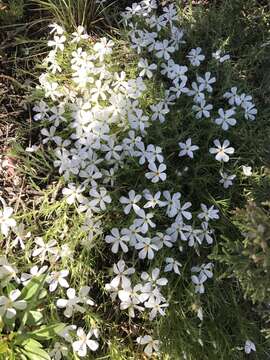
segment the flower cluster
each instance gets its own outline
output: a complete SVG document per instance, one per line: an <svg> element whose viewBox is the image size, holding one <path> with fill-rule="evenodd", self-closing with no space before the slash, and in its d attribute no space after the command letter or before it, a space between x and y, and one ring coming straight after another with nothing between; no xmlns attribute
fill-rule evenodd
<svg viewBox="0 0 270 360"><path fill-rule="evenodd" d="M57 23L51 26L52 39L47 43L52 49L44 62L46 70L40 77L40 84L37 89L38 100L34 106L34 120L42 124L42 144L53 151L54 165L66 182L62 192L68 204L85 217L81 229L87 234L81 245L89 250L96 238L104 239L104 244L112 253L113 278L104 286L113 302L130 317L146 318L153 322L158 316L164 316L169 305L168 287L170 275L180 277L186 254L190 252L199 254L199 248L211 245L215 239L213 223L220 218L220 209L204 200L191 204L189 196L176 183L175 190L170 186L175 170L170 167L169 158L165 148L150 140L152 126L159 127L161 132L164 126L170 126L172 114L184 97L189 102L194 123L210 123L216 130L218 135L205 144L205 138L192 142L192 135L180 138L174 145L175 156L194 163L206 146L208 159L220 166L221 183L225 189L233 184L236 175L227 173L224 168L236 151L227 138L231 130L242 120L254 120L257 113L252 97L233 87L219 98L213 95L218 76L212 72L199 73L200 65L206 62L207 56L200 47L186 49L183 30L176 7L172 4L159 8L156 0L144 0L127 8L123 14L123 21L128 29L131 50L138 54L135 74L123 65L120 70L117 61L117 45L105 37L94 42L81 25L70 36ZM69 269L60 266L46 276L49 292L53 293L62 288L67 294L57 299L56 305L67 319L73 319L73 314L82 313L95 304L89 296L90 289L87 285L75 289L69 285ZM29 274L23 274L21 280L24 285L34 276L48 271L45 262L61 264L62 258L71 253L67 248L59 248L55 238L45 242L43 238L36 236L31 255L42 267L32 267ZM94 328L87 333L72 322L70 332L77 330L77 340L67 332L64 338L71 343L74 351L81 357L87 356L87 349L94 351L98 348L98 331ZM198 265L194 256L189 285L197 297L205 293L205 282L213 277L213 263L202 263ZM136 187L121 184L117 175L134 162L144 185ZM154 339L150 330L149 334L138 337L136 343L144 346L145 355L159 354L159 341ZM1 230L5 234L15 225L10 218L12 211L8 210L0 216ZM124 219L108 230L101 217L111 211ZM220 65L230 60L230 56L218 49L210 59ZM153 85L157 77L162 84L158 94L150 95L148 83ZM13 245L24 247L23 238L27 235L22 227ZM61 351L59 343L55 343L55 352ZM182 55L183 63L179 63L178 54ZM223 109L219 103L228 101ZM225 131L226 139L220 136Z"/></svg>

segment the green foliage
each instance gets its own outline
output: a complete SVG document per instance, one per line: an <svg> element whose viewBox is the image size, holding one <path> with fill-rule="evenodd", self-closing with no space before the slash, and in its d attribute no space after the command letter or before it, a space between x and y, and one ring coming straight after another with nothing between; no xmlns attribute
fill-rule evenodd
<svg viewBox="0 0 270 360"><path fill-rule="evenodd" d="M6 1L0 1L0 24L3 25L9 25L21 20L24 14L24 0L10 0Z"/></svg>
<svg viewBox="0 0 270 360"><path fill-rule="evenodd" d="M50 360L51 358L48 353L43 347L43 344L56 337L64 329L65 324L48 319L47 324L46 325L42 325L47 319L45 319L41 308L38 312L37 309L42 307L42 302L46 296L46 292L43 288L45 279L45 275L40 275L42 276L33 277L21 292L20 299L27 302L27 309L21 313L16 314L16 317L9 319L0 317L0 360Z"/></svg>
<svg viewBox="0 0 270 360"><path fill-rule="evenodd" d="M103 29L112 25L112 20L106 13L106 8L94 0L32 0L34 4L35 4L48 16L47 21L55 21L62 25L66 30L71 31L75 29L79 25L84 25L89 33L96 33L97 31L101 32L105 30Z"/></svg>
<svg viewBox="0 0 270 360"><path fill-rule="evenodd" d="M235 225L239 228L241 235L233 241L226 237L220 246L222 254L215 257L225 263L228 267L228 272L232 272L239 281L243 289L246 296L254 302L270 302L270 278L269 274L270 268L270 202L263 203L264 206L258 206L253 202L249 202L246 207L235 211L234 220Z"/></svg>

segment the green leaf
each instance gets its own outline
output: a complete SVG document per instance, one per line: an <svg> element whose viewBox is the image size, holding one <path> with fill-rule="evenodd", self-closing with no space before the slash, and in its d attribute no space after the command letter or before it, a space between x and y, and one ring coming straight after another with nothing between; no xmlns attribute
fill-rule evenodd
<svg viewBox="0 0 270 360"><path fill-rule="evenodd" d="M35 298L38 299L44 283L47 275L45 274L44 274L37 277L33 277L30 281L24 288L22 291L21 296L21 298L28 302L29 302ZM33 304L31 303L31 305L35 305Z"/></svg>
<svg viewBox="0 0 270 360"><path fill-rule="evenodd" d="M43 314L41 312L37 311L29 311L28 315L27 313L27 318L26 323L27 325L34 326L41 325L43 318Z"/></svg>
<svg viewBox="0 0 270 360"><path fill-rule="evenodd" d="M1 339L0 340L0 354L3 354L8 352L9 348L8 349L8 344Z"/></svg>
<svg viewBox="0 0 270 360"><path fill-rule="evenodd" d="M47 352L43 349L41 348L35 348L31 349L20 349L20 352L26 356L28 360L51 360L51 358Z"/></svg>
<svg viewBox="0 0 270 360"><path fill-rule="evenodd" d="M28 334L29 337L33 337L38 340L48 340L53 338L62 330L63 330L66 325L67 324L61 323L58 323L54 324L46 326L41 326L40 329L34 331L29 333Z"/></svg>

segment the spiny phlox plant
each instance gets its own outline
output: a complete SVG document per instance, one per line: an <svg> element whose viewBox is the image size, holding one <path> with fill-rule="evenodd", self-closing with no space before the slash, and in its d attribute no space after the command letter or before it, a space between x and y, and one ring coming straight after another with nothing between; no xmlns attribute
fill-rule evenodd
<svg viewBox="0 0 270 360"><path fill-rule="evenodd" d="M182 264L178 259L177 252L183 255L194 249L194 257L201 246L207 247L214 242L214 222L219 221L220 211L212 204L193 204L179 191L173 192L165 188L168 179L176 174L166 164L167 153L158 144L146 142L154 123L163 125L184 97L192 98L191 110L194 115L194 122L211 122L225 134L219 138L213 138L208 151L209 159L214 158L220 165L220 185L226 189L233 184L236 175L226 170L226 165L237 150L231 144L229 138L230 128L237 126L238 119L254 120L257 112L251 96L239 92L235 86L229 89L217 103L224 102L224 108L215 109L214 87L217 81L215 75L208 71L200 75L198 69L207 59L200 47L184 50L185 39L176 7L172 4L159 9L155 0L144 0L127 8L123 15L123 22L128 29L131 49L137 54L137 75L132 76L123 64L117 64L117 47L113 41L104 37L94 43L81 25L71 36L58 24L51 24L52 39L47 44L52 48L43 64L46 70L40 77L36 95L39 99L33 108L35 121L42 124L43 145L49 144L54 152L54 165L67 183L62 190L68 204L85 217L82 229L88 235L81 245L87 249L92 246L96 238L102 238L116 260L111 266L114 274L105 287L113 302L131 318L154 321L161 316L165 316L169 301L167 297L169 282L165 274L170 272L180 277ZM85 331L81 322L76 324L72 319L75 313L85 313L96 301L88 296L90 288L87 284L77 290L69 286L69 270L61 266L62 258L70 255L68 245L58 246L57 240L44 241L42 237L36 237L30 256L35 265L19 278L15 269L3 257L1 267L0 280L13 279L20 287L26 285L31 278L45 273L49 292L55 294L55 305L59 314L66 319L64 343L57 341L51 353L54 359L65 357L71 349L80 357L86 356L88 351L96 351L99 346L99 329L94 327ZM148 184L146 189L129 188L124 192L119 190L118 172L130 166L131 161L135 161ZM193 291L199 295L206 292L206 282L213 277L214 263L196 263L190 269L190 278ZM4 320L16 316L16 311L23 311L27 305L24 300L20 300L20 289L0 297L0 315ZM16 231L14 221L10 217L13 210L5 206L0 218L2 233L7 237L11 227L18 234L12 245L24 248L24 239L31 236L20 223ZM181 158L190 159L191 165L202 148L190 138L179 139L177 154ZM153 339L154 334L150 328L148 333L134 339L147 355L159 354L159 340ZM103 215L121 205L125 226L112 228L108 233L102 221ZM211 55L218 65L230 60L230 56L219 49ZM155 97L149 95L149 89L158 77L161 90ZM255 345L248 339L245 346L246 354L255 351ZM185 64L177 62L177 55L184 52ZM60 288L66 289L66 297L57 296ZM200 306L197 316L203 322L203 310ZM50 264L57 264L57 270L51 271ZM154 265L158 256L159 266ZM145 271L140 271L142 263Z"/></svg>

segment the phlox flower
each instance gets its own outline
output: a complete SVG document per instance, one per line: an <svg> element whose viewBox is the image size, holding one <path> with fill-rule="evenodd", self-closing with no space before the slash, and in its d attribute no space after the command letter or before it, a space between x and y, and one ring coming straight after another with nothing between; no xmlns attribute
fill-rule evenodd
<svg viewBox="0 0 270 360"><path fill-rule="evenodd" d="M179 146L181 150L179 153L179 157L186 156L186 155L192 159L194 158L193 152L199 149L200 148L196 145L192 145L191 140L192 142L191 138L188 138L185 143L180 142L179 145Z"/></svg>
<svg viewBox="0 0 270 360"><path fill-rule="evenodd" d="M145 177L150 180L151 180L152 183L157 183L159 180L164 181L165 181L167 176L165 172L167 167L166 166L166 165L162 163L157 168L157 166L154 162L150 162L148 165L148 169L151 171L145 174Z"/></svg>
<svg viewBox="0 0 270 360"><path fill-rule="evenodd" d="M64 49L64 44L66 40L66 39L65 35L59 35L61 36L55 35L53 40L49 40L48 42L48 46L50 47L54 47L55 50L60 49L62 52Z"/></svg>
<svg viewBox="0 0 270 360"><path fill-rule="evenodd" d="M221 50L217 50L216 52L212 53L212 57L217 60L221 63L222 63L230 59L230 55L228 54L224 54L223 56Z"/></svg>
<svg viewBox="0 0 270 360"><path fill-rule="evenodd" d="M199 66L201 62L205 59L205 57L202 53L201 55L202 49L200 47L196 47L198 48L193 49L188 53L187 57L189 60L191 64L191 65L195 66Z"/></svg>
<svg viewBox="0 0 270 360"><path fill-rule="evenodd" d="M211 78L211 74L210 72L206 72L204 76L205 77L197 76L197 80L199 84L203 86L202 90L206 90L211 93L213 90L212 86L210 85L216 82L216 78L214 77Z"/></svg>
<svg viewBox="0 0 270 360"><path fill-rule="evenodd" d="M246 340L244 348L244 350L246 354L250 354L252 351L256 352L256 347L254 343L250 340Z"/></svg>
<svg viewBox="0 0 270 360"><path fill-rule="evenodd" d="M66 296L67 294L67 299L58 299L56 303L56 306L59 308L65 308L64 315L68 318L72 317L73 313L75 312L79 312L83 313L85 312L85 308L80 305L79 306L80 300L80 299L77 295L76 297L76 292L74 288L68 288L67 291Z"/></svg>
<svg viewBox="0 0 270 360"><path fill-rule="evenodd" d="M31 268L29 273L22 273L21 278L22 279L20 279L23 284L23 286L26 286L30 281L33 277L37 277L43 274L47 271L48 267L47 265L40 268L36 265Z"/></svg>
<svg viewBox="0 0 270 360"><path fill-rule="evenodd" d="M246 166L244 165L242 166L243 174L248 177L252 175L252 167L250 166Z"/></svg>
<svg viewBox="0 0 270 360"><path fill-rule="evenodd" d="M139 76L144 77L142 76L147 76L149 79L152 78L153 74L152 71L157 69L157 65L155 64L154 63L149 65L148 62L148 60L146 59L141 58L139 61L138 66L140 68L142 68L141 73L140 71Z"/></svg>
<svg viewBox="0 0 270 360"><path fill-rule="evenodd" d="M97 350L99 346L98 342L95 340L91 339L94 334L93 330L90 330L87 335L81 326L77 331L78 340L77 340L72 343L72 347L75 352L81 357L85 357L87 354L87 348L88 348L93 351Z"/></svg>
<svg viewBox="0 0 270 360"><path fill-rule="evenodd" d="M126 243L130 240L128 238L126 235L120 234L119 230L117 228L113 228L112 230L111 228L111 235L108 235L105 237L105 241L110 244L112 244L112 246L111 251L114 253L118 253L120 246L121 250L125 253L128 252L128 247Z"/></svg>
<svg viewBox="0 0 270 360"><path fill-rule="evenodd" d="M121 196L119 200L121 204L123 204L125 205L124 209L124 213L127 214L129 214L132 208L137 214L140 210L140 207L136 204L141 200L142 196L139 194L136 195L134 190L130 190L128 194L128 197Z"/></svg>
<svg viewBox="0 0 270 360"><path fill-rule="evenodd" d="M165 316L165 311L169 304L165 302L166 303L162 302L160 298L155 298L155 300L152 296L146 303L145 301L145 307L151 309L149 316L150 321L154 320L159 313L161 316Z"/></svg>
<svg viewBox="0 0 270 360"><path fill-rule="evenodd" d="M73 183L69 183L67 188L63 188L62 190L62 194L66 196L66 200L69 205L73 204L76 200L80 203L83 203L86 199L83 195L82 193L85 191L85 187L81 185L79 186L75 186L77 185Z"/></svg>
<svg viewBox="0 0 270 360"><path fill-rule="evenodd" d="M152 356L154 352L158 353L159 351L159 344L160 344L159 340L154 340L151 336L147 335L143 336L141 336L136 339L136 342L140 345L146 345L143 350L146 355L150 357L152 357Z"/></svg>
<svg viewBox="0 0 270 360"><path fill-rule="evenodd" d="M54 33L54 32L58 35L62 35L64 32L64 28L57 24L58 23L54 23L47 26L50 28L51 28L50 34Z"/></svg>
<svg viewBox="0 0 270 360"><path fill-rule="evenodd" d="M158 120L162 123L165 121L165 115L170 112L168 108L164 102L160 102L154 105L150 105L150 109L153 111L153 114L151 118L153 121Z"/></svg>
<svg viewBox="0 0 270 360"><path fill-rule="evenodd" d="M10 228L14 228L16 226L16 222L15 219L11 218L11 217L13 213L13 209L11 207L5 206L4 205L3 210L0 210L0 225L1 233L5 236L7 236L10 230Z"/></svg>
<svg viewBox="0 0 270 360"><path fill-rule="evenodd" d="M15 227L13 231L16 235L16 237L12 242L12 246L16 247L18 244L23 251L25 248L25 246L24 241L31 237L31 232L26 230L25 227L25 226L22 222Z"/></svg>
<svg viewBox="0 0 270 360"><path fill-rule="evenodd" d="M231 90L224 93L223 98L227 99L229 104L232 106L236 105L237 106L241 105L242 99L241 101L241 96L237 94L237 87L233 87L230 89Z"/></svg>
<svg viewBox="0 0 270 360"><path fill-rule="evenodd" d="M226 189L231 186L233 185L233 181L236 177L237 176L233 174L231 175L230 175L225 172L220 172L221 178L219 181L219 183L223 184L223 187Z"/></svg>
<svg viewBox="0 0 270 360"><path fill-rule="evenodd" d="M76 31L72 33L73 40L72 38L71 43L77 43L81 41L82 40L86 40L90 37L89 36L85 31L84 27L80 25L81 26L78 26Z"/></svg>
<svg viewBox="0 0 270 360"><path fill-rule="evenodd" d="M144 234L148 232L149 227L154 228L156 227L156 224L151 220L154 216L154 214L152 213L144 213L146 212L142 209L136 214L140 217L135 219L134 224L135 226L140 228L140 231Z"/></svg>
<svg viewBox="0 0 270 360"><path fill-rule="evenodd" d="M177 274L180 275L180 272L179 267L183 266L182 265L181 263L174 259L170 257L166 257L165 259L166 265L164 269L164 272L170 272L172 271Z"/></svg>
<svg viewBox="0 0 270 360"><path fill-rule="evenodd" d="M228 162L229 160L229 155L233 154L235 150L234 149L233 147L229 147L230 143L228 139L224 140L223 144L221 146L220 140L216 139L214 142L215 148L210 148L209 151L211 154L215 154L215 158L217 161L224 162Z"/></svg>
<svg viewBox="0 0 270 360"><path fill-rule="evenodd" d="M180 209L180 200L181 194L178 192L171 195L169 191L165 191L164 190L163 195L165 199L164 203L165 203L167 207L166 211L166 215L169 217L173 217L177 215L177 214Z"/></svg>
<svg viewBox="0 0 270 360"><path fill-rule="evenodd" d="M44 242L43 238L39 237L36 237L34 241L36 245L36 246L32 253L32 256L35 257L39 256L40 258L40 262L43 263L46 259L47 255L54 255L54 256L58 254L58 248L56 247L57 243L57 241L55 240L51 240L47 243Z"/></svg>
<svg viewBox="0 0 270 360"><path fill-rule="evenodd" d="M46 281L49 285L49 290L50 292L54 292L57 288L59 284L61 287L68 288L69 286L69 285L66 279L65 279L68 275L69 274L69 270L61 270L59 271L55 271L50 274L46 280Z"/></svg>
<svg viewBox="0 0 270 360"><path fill-rule="evenodd" d="M198 218L207 222L211 220L214 220L219 219L219 210L214 208L213 204L209 209L205 204L201 204L201 206L202 212L198 214Z"/></svg>
<svg viewBox="0 0 270 360"><path fill-rule="evenodd" d="M228 130L230 126L232 126L236 125L236 119L231 117L235 114L235 110L233 109L231 109L224 111L222 108L218 110L218 113L220 117L215 119L215 123L218 125L221 125L222 129L226 131L227 130Z"/></svg>
<svg viewBox="0 0 270 360"><path fill-rule="evenodd" d="M156 54L157 58L164 58L165 60L169 60L171 55L169 54L175 52L175 48L170 44L170 42L166 39L162 41L157 41L155 45L155 49L156 51L155 56Z"/></svg>
<svg viewBox="0 0 270 360"><path fill-rule="evenodd" d="M143 194L144 197L147 201L145 205L144 204L144 208L155 208L156 206L161 207L165 206L167 204L160 200L161 194L161 193L159 190L156 194L152 195L149 190L146 189Z"/></svg>
<svg viewBox="0 0 270 360"><path fill-rule="evenodd" d="M135 269L133 267L131 268L126 268L126 265L124 260L120 260L116 263L118 264L114 264L113 267L114 274L116 274L116 278L115 276L110 283L110 284L113 288L117 288L120 286L125 289L131 285L131 282L128 276L129 276L135 273Z"/></svg>
<svg viewBox="0 0 270 360"><path fill-rule="evenodd" d="M112 40L108 40L104 37L100 39L99 42L95 43L94 47L93 48L97 55L99 60L102 62L103 62L105 56L112 54L112 49L114 45L114 43Z"/></svg>
<svg viewBox="0 0 270 360"><path fill-rule="evenodd" d="M3 288L5 286L13 279L18 283L20 283L20 279L17 277L18 269L14 266L10 264L5 256L0 256L0 284Z"/></svg>
<svg viewBox="0 0 270 360"><path fill-rule="evenodd" d="M210 116L210 112L213 108L213 105L211 104L206 104L206 102L204 98L202 98L197 104L192 106L192 110L196 112L196 119L201 119L202 117L209 118Z"/></svg>
<svg viewBox="0 0 270 360"><path fill-rule="evenodd" d="M160 273L160 269L156 267L156 268L153 269L150 275L146 272L142 272L141 277L142 280L150 284L152 288L155 288L157 286L166 286L168 283L168 279L164 277L159 277Z"/></svg>
<svg viewBox="0 0 270 360"><path fill-rule="evenodd" d="M110 204L112 200L110 196L110 195L107 194L107 190L105 188L101 187L99 190L95 188L92 188L89 193L93 198L94 199L90 200L89 204L92 210L96 212L100 212L100 210L105 211L106 209L106 204Z"/></svg>
<svg viewBox="0 0 270 360"><path fill-rule="evenodd" d="M24 300L16 300L20 297L21 293L18 289L11 291L8 297L4 296L0 296L0 317L4 317L4 316L8 319L13 319L16 315L16 310L25 310L27 307L27 302Z"/></svg>
<svg viewBox="0 0 270 360"><path fill-rule="evenodd" d="M152 260L154 258L155 252L159 250L157 245L153 243L151 239L149 238L144 238L136 244L135 247L138 250L140 250L138 255L140 259L145 259L146 257L150 260Z"/></svg>

